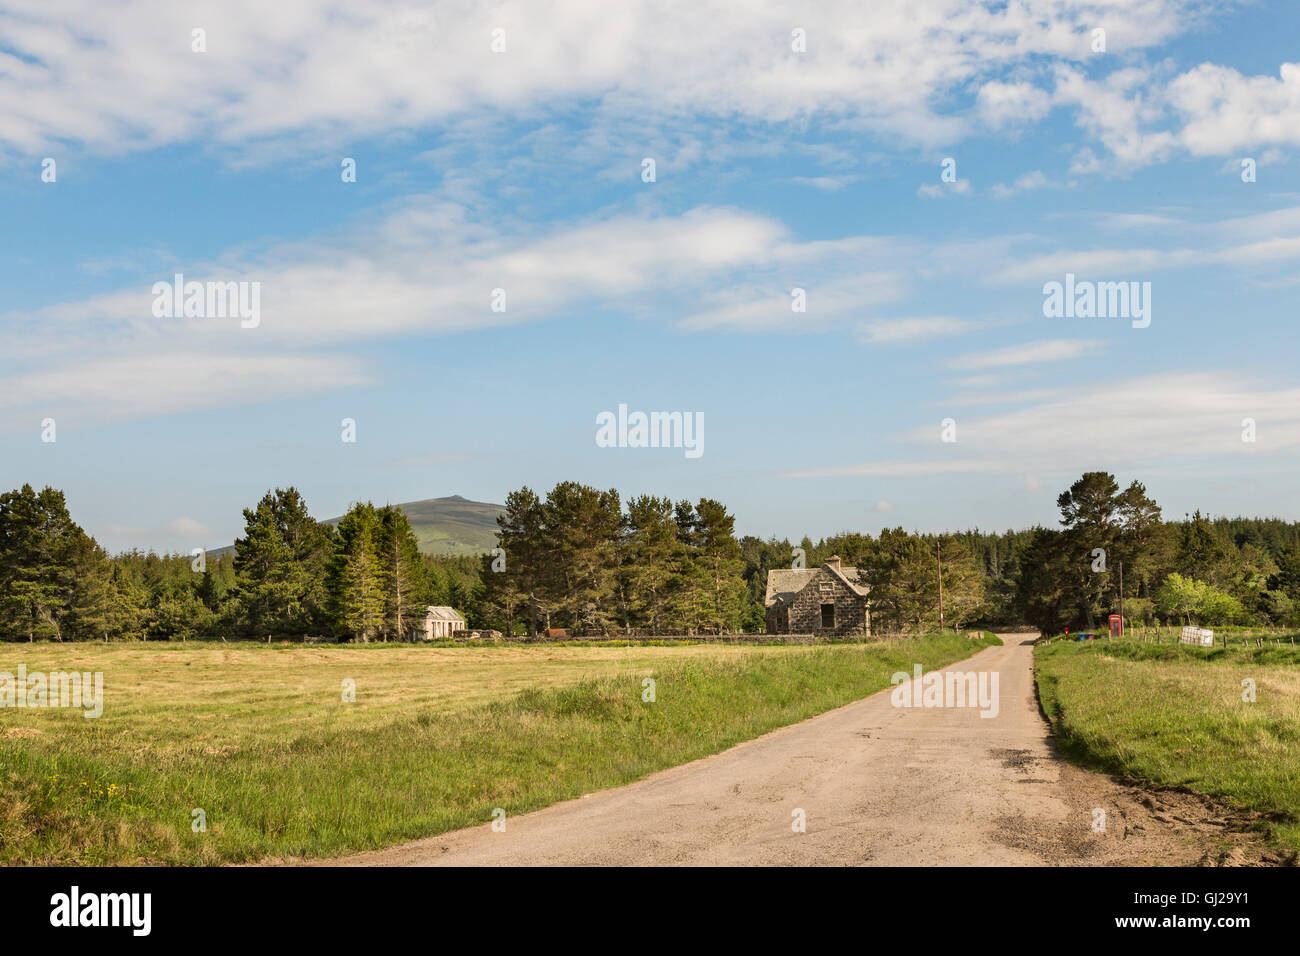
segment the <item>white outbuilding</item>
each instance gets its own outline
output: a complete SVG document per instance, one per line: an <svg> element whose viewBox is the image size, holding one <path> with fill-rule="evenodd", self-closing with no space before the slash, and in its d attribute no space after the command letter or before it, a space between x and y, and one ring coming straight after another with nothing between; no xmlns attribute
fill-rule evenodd
<svg viewBox="0 0 1300 956"><path fill-rule="evenodd" d="M448 606L428 606L422 627L417 626L416 635L418 639L429 640L441 639L451 637L457 632L466 630L466 621L457 611Z"/></svg>

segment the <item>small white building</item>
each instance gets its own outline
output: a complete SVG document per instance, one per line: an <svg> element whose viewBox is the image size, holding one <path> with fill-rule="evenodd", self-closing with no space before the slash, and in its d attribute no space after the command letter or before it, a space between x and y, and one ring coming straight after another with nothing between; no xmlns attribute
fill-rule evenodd
<svg viewBox="0 0 1300 956"><path fill-rule="evenodd" d="M459 613L449 606L428 606L422 626L418 624L415 630L416 639L431 640L452 637L455 633L466 629L466 621Z"/></svg>

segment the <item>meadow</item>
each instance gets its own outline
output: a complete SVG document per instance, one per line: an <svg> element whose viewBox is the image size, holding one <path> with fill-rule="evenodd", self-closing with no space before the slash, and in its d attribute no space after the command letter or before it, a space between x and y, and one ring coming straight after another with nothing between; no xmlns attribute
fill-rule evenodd
<svg viewBox="0 0 1300 956"><path fill-rule="evenodd" d="M1255 817L1256 825L1280 848L1300 852L1300 650L1287 643L1258 646L1236 644L1211 648L1124 640L1078 642L1058 641L1035 648L1036 673L1040 700L1063 751L1086 765L1157 785L1178 786L1224 798Z"/></svg>
<svg viewBox="0 0 1300 956"><path fill-rule="evenodd" d="M0 646L0 671L101 671L104 675L104 714L87 720L79 709L0 709L0 862L7 864L209 864L328 856L383 846L489 821L497 807L513 815L631 780L711 753L886 688L891 674L920 662L928 670L966 657L998 639L948 635L843 645L530 646L435 647L388 645L315 647L243 644L41 644ZM345 701L347 681L355 686L355 701Z"/></svg>

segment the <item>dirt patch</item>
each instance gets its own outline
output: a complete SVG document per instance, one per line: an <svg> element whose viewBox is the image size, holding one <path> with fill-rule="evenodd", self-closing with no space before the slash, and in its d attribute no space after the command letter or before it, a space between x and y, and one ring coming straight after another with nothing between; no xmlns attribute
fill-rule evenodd
<svg viewBox="0 0 1300 956"><path fill-rule="evenodd" d="M1096 773L1062 763L1061 780L1076 818L1096 819L1096 810L1105 810L1105 832L1097 835L1108 848L1106 861L1132 865L1231 866L1266 866L1295 865L1295 855L1270 848L1260 829L1266 822L1260 814L1243 811L1223 800L1182 788L1145 786L1139 782Z"/></svg>
<svg viewBox="0 0 1300 956"><path fill-rule="evenodd" d="M1027 773L1038 759L1029 749L1022 749L992 748L988 751L989 755L1001 761L1003 767L1018 770Z"/></svg>
<svg viewBox="0 0 1300 956"><path fill-rule="evenodd" d="M33 727L15 727L5 729L0 733L0 737L7 739L17 739L28 738L40 735L45 732L41 730Z"/></svg>

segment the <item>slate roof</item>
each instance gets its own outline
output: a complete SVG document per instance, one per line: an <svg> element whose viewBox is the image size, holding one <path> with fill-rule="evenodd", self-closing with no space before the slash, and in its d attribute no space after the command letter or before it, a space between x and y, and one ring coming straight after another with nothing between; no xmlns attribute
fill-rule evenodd
<svg viewBox="0 0 1300 956"><path fill-rule="evenodd" d="M858 568L852 567L836 567L829 565L823 565L815 568L797 569L771 569L768 573L765 606L772 606L778 599L789 605L800 591L809 584L820 571L827 570L835 574L855 593L866 598L869 592L867 588L857 583Z"/></svg>
<svg viewBox="0 0 1300 956"><path fill-rule="evenodd" d="M465 623L465 619L457 612L452 608L448 606L428 606L426 612L426 620L438 620Z"/></svg>

